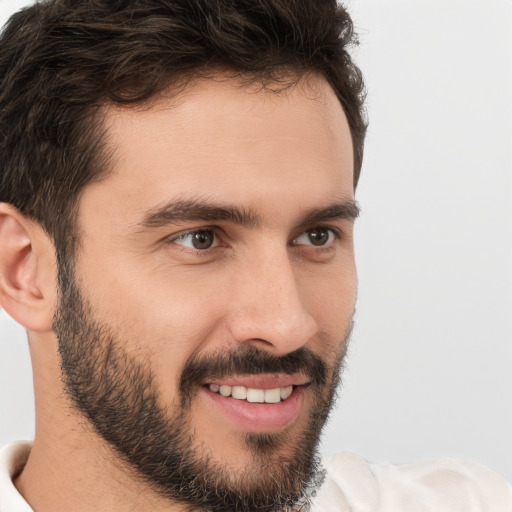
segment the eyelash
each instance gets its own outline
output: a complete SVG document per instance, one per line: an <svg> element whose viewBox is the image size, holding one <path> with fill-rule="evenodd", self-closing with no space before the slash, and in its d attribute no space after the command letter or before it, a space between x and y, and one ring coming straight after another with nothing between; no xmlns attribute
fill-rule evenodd
<svg viewBox="0 0 512 512"><path fill-rule="evenodd" d="M179 234L168 239L168 243L174 243L181 238L184 238L195 233L204 232L208 232L213 233L214 236L219 243L212 247L205 249L196 249L184 246L180 244L176 244L181 250L190 254L198 256L207 256L211 254L211 252L218 248L220 246L222 246L222 242L220 242L221 235L219 234L223 231L214 226L209 226L205 227L198 228Z"/></svg>
<svg viewBox="0 0 512 512"><path fill-rule="evenodd" d="M221 236L222 230L215 226L206 226L175 235L167 239L167 243L174 243L180 239L196 233L204 232L208 232L212 233L218 242L215 246L205 249L196 249L179 244L175 244L183 251L196 256L209 256L212 252L220 247L226 247L227 245L222 243ZM312 243L309 247L313 247L317 251L327 250L331 248L334 242L343 238L343 235L340 229L330 226L318 225L305 230L292 239L291 246L296 247L302 244L294 244L293 242L301 236L311 231L324 229L330 232L334 238L332 242L327 245L314 246Z"/></svg>
<svg viewBox="0 0 512 512"><path fill-rule="evenodd" d="M318 251L323 249L327 249L331 247L335 241L340 240L342 237L341 233L339 230L329 226L316 226L305 230L292 240L292 246L298 246L302 244L293 244L294 241L298 239L302 236L313 231L318 230L327 230L329 233L329 239L332 233L333 239L325 245L320 245L316 246L313 244L309 245L304 243L305 246L313 247Z"/></svg>

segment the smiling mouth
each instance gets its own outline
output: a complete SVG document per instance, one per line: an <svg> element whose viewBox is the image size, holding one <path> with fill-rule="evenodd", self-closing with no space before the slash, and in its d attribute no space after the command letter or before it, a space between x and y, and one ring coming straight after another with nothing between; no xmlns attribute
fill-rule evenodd
<svg viewBox="0 0 512 512"><path fill-rule="evenodd" d="M274 404L286 400L293 392L294 386L290 385L283 387L279 387L271 389L264 389L241 386L234 386L214 384L211 384L207 387L213 392L225 397L231 397L238 400L246 401L250 403L261 403Z"/></svg>
<svg viewBox="0 0 512 512"><path fill-rule="evenodd" d="M296 421L302 410L306 389L311 384L304 375L267 374L263 375L241 376L221 378L203 384L203 388L205 392L203 396L210 401L223 418L227 419L239 429L246 432L277 432L289 426Z"/></svg>

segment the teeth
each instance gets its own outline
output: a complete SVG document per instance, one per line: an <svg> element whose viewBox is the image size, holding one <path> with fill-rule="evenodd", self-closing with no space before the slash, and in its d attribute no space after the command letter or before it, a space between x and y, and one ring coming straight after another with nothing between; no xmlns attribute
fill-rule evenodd
<svg viewBox="0 0 512 512"><path fill-rule="evenodd" d="M221 385L219 391L221 395L227 397L231 395L232 390L231 386L223 385Z"/></svg>
<svg viewBox="0 0 512 512"><path fill-rule="evenodd" d="M236 399L243 400L247 399L248 391L246 387L242 386L232 386L231 396Z"/></svg>
<svg viewBox="0 0 512 512"><path fill-rule="evenodd" d="M264 395L264 399L266 403L277 403L281 401L281 391L280 387L275 389L265 390Z"/></svg>
<svg viewBox="0 0 512 512"><path fill-rule="evenodd" d="M257 389L249 388L247 390L247 400L248 402L257 403L264 403L265 399L265 391L261 389Z"/></svg>
<svg viewBox="0 0 512 512"><path fill-rule="evenodd" d="M210 384L209 389L226 397L230 396L235 399L242 400L246 400L252 403L277 403L288 398L293 393L293 386L291 385L283 388L267 389L266 390L253 388L247 388L243 386L231 386L214 384Z"/></svg>
<svg viewBox="0 0 512 512"><path fill-rule="evenodd" d="M288 398L292 393L293 389L293 386L287 386L289 387L281 388L280 391L280 396L282 400L284 400Z"/></svg>

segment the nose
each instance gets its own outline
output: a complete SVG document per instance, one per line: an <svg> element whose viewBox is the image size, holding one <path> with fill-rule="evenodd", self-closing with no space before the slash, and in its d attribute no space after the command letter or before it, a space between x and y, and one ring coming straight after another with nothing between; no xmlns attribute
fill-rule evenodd
<svg viewBox="0 0 512 512"><path fill-rule="evenodd" d="M237 342L262 348L276 355L285 355L305 345L318 332L318 325L301 300L301 287L287 253L284 251L280 254L273 253L263 257L253 258L237 276L235 296L233 302L233 308L229 320L229 327L232 335Z"/></svg>

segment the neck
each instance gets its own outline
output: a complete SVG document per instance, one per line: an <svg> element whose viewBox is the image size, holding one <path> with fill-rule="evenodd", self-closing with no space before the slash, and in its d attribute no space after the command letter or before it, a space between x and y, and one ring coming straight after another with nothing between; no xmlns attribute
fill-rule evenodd
<svg viewBox="0 0 512 512"><path fill-rule="evenodd" d="M95 512L99 510L111 512L150 510L154 512L183 512L186 508L157 493L138 476L103 439L98 436L84 417L74 409L62 386L57 353L50 350L41 351L45 360L34 361L40 355L31 350L33 359L36 411L36 432L32 450L26 465L14 482L16 488L33 509L39 512Z"/></svg>

